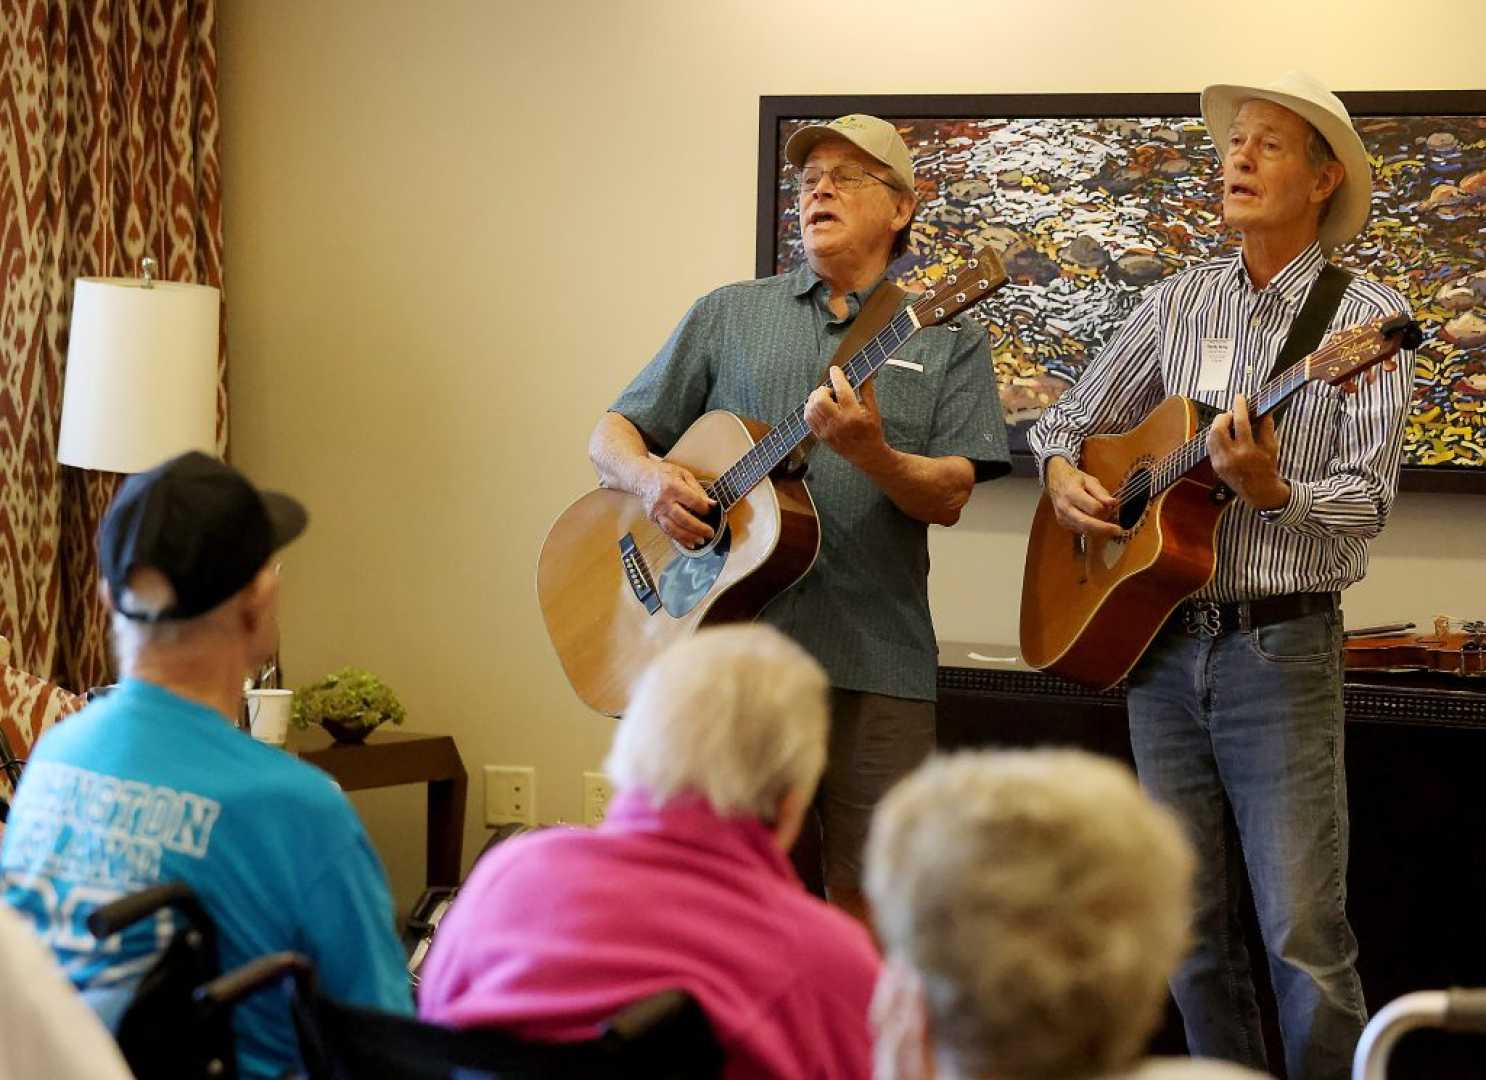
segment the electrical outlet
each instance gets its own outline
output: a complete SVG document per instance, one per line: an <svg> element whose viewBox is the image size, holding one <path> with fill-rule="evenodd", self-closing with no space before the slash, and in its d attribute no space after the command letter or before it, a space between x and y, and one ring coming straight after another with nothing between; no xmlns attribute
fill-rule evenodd
<svg viewBox="0 0 1486 1080"><path fill-rule="evenodd" d="M597 772L584 772L583 777L584 811L584 824L590 826L597 825L603 821L606 815L613 791L611 782L604 774Z"/></svg>
<svg viewBox="0 0 1486 1080"><path fill-rule="evenodd" d="M484 770L485 800L485 822L488 827L510 823L532 825L536 823L535 770L531 767L485 765Z"/></svg>

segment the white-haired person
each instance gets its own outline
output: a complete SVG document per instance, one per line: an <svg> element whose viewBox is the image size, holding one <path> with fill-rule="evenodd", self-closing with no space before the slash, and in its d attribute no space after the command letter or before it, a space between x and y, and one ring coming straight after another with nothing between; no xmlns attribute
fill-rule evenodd
<svg viewBox="0 0 1486 1080"><path fill-rule="evenodd" d="M875 813L867 846L866 886L885 955L873 1008L877 1080L1114 1080L1118 1078L1253 1078L1261 1075L1225 1062L1143 1058L1167 999L1167 980L1188 947L1194 855L1175 817L1143 794L1128 768L1075 750L967 752L930 760L892 790Z"/></svg>
<svg viewBox="0 0 1486 1080"><path fill-rule="evenodd" d="M220 964L225 971L271 952L294 949L312 957L327 993L345 1000L411 1014L411 994L383 868L348 800L326 774L235 729L245 675L263 663L276 647L279 583L274 554L304 530L307 512L287 494L257 491L236 469L193 451L126 480L99 530L102 590L113 609L112 637L122 676L119 687L47 731L29 756L0 849L0 883L5 901L28 917L72 981L107 1024L114 1024L178 925L168 912L102 942L80 929L95 908L164 881L190 885L216 926ZM236 1008L233 1019L240 1077L277 1077L298 1065L297 1043L284 997L262 993Z"/></svg>
<svg viewBox="0 0 1486 1080"><path fill-rule="evenodd" d="M876 951L861 924L806 893L787 858L825 765L829 693L824 672L801 648L769 626L749 625L704 630L664 653L643 676L618 727L605 767L617 788L604 823L596 829L548 829L497 846L478 863L441 925L421 975L419 1016L452 1027L498 1027L536 1041L576 1041L597 1035L600 1023L639 999L672 987L696 997L724 1050L729 1077L866 1077L870 1071L869 1002L879 966Z"/></svg>

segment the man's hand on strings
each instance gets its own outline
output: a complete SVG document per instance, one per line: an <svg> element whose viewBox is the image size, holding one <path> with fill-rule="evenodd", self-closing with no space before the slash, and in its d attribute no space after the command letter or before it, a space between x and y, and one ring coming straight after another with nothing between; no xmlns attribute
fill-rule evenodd
<svg viewBox="0 0 1486 1080"><path fill-rule="evenodd" d="M1056 456L1048 459L1044 472L1046 490L1058 520L1064 528L1088 536L1116 538L1124 531L1111 519L1118 509L1118 503L1097 478L1076 468L1064 457Z"/></svg>
<svg viewBox="0 0 1486 1080"><path fill-rule="evenodd" d="M1280 476L1278 469L1279 444L1272 414L1255 425L1252 421L1247 401L1242 394L1235 398L1233 410L1221 414L1213 421L1207 440L1207 448L1214 471L1220 479L1240 497L1256 509L1273 509L1283 506L1289 501L1290 491L1288 483Z"/></svg>
<svg viewBox="0 0 1486 1080"><path fill-rule="evenodd" d="M642 490L638 494L650 520L669 536L689 548L697 547L709 540L714 530L702 520L715 504L692 473L679 465L661 460L653 461Z"/></svg>
<svg viewBox="0 0 1486 1080"><path fill-rule="evenodd" d="M864 468L888 449L877 404L874 383L870 380L855 392L841 368L833 365L828 372L830 387L821 386L812 392L806 402L804 418L812 433L852 463Z"/></svg>

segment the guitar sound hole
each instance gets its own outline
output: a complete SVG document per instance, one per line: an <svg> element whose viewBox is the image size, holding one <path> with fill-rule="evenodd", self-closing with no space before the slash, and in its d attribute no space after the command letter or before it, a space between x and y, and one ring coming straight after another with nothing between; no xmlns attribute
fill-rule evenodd
<svg viewBox="0 0 1486 1080"><path fill-rule="evenodd" d="M1128 477L1122 488L1118 513L1118 521L1122 529L1130 532L1139 524L1150 502L1150 488L1151 478L1149 469L1142 468L1135 471Z"/></svg>

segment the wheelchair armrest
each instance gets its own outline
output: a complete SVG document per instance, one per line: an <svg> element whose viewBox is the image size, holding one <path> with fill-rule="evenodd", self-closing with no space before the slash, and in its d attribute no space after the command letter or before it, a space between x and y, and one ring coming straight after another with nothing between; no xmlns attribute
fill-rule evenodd
<svg viewBox="0 0 1486 1080"><path fill-rule="evenodd" d="M209 918L190 887L177 881L149 888L118 899L93 911L87 919L88 930L97 938L103 939L121 931L165 907L171 907L181 912L192 926L199 928L210 925Z"/></svg>
<svg viewBox="0 0 1486 1080"><path fill-rule="evenodd" d="M602 1026L601 1038L628 1043L638 1041L664 1029L680 1025L707 1024L705 1016L692 996L679 988L659 992L636 1002L619 1012Z"/></svg>
<svg viewBox="0 0 1486 1080"><path fill-rule="evenodd" d="M271 984L280 982L286 978L293 978L301 993L305 993L312 988L314 976L313 967L309 959L301 953L285 951L260 957L197 988L193 995L201 1011L206 1015L224 1007L234 1005L244 998Z"/></svg>

